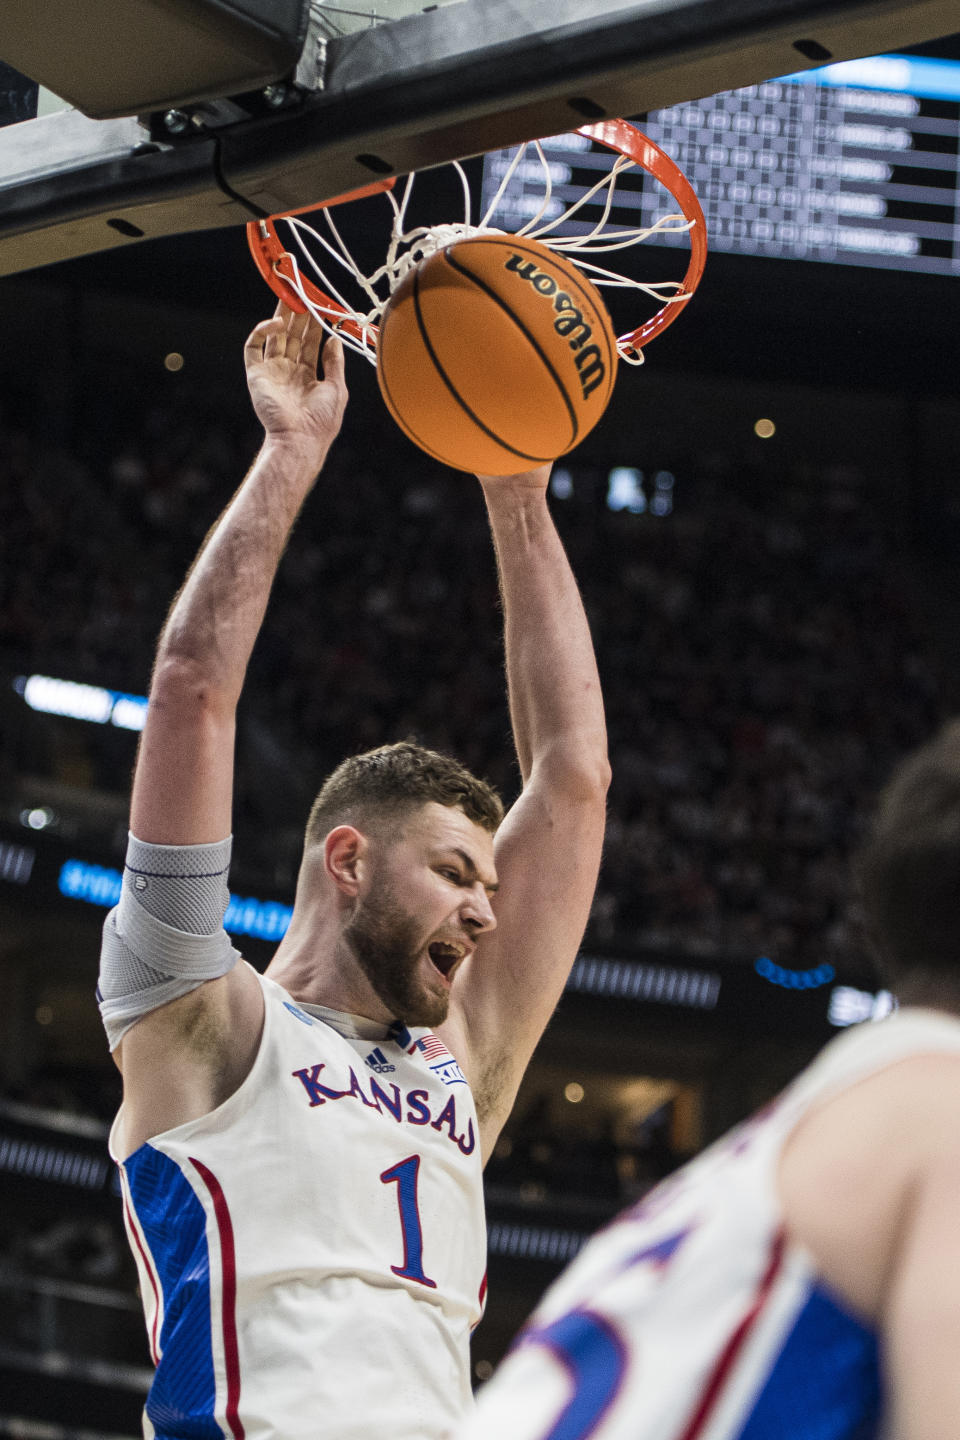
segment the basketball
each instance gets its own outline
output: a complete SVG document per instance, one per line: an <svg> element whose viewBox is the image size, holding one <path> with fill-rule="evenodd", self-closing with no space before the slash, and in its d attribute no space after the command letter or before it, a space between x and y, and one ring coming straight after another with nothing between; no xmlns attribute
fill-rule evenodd
<svg viewBox="0 0 960 1440"><path fill-rule="evenodd" d="M596 287L570 262L534 240L492 233L455 242L422 261L398 286L384 311L378 340L377 369L382 398L401 429L424 451L454 468L482 474L512 474L531 469L571 450L596 425L610 400L618 361L616 339L608 313Z"/></svg>

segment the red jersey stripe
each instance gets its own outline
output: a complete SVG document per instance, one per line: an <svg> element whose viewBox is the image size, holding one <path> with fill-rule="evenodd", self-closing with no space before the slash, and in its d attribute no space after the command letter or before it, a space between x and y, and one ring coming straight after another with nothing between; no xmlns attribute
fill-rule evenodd
<svg viewBox="0 0 960 1440"><path fill-rule="evenodd" d="M155 1366L159 1365L160 1357L157 1334L161 1307L159 1285L152 1261L141 1237L138 1224L124 1187L123 1198L123 1206L128 1225L128 1233L133 1235L134 1241L148 1276L154 1297L154 1312L149 1341L151 1358Z"/></svg>
<svg viewBox="0 0 960 1440"><path fill-rule="evenodd" d="M697 1440L701 1436L731 1371L751 1330L759 1317L768 1299L781 1265L785 1246L785 1236L782 1230L774 1236L768 1265L751 1305L725 1346L707 1382L691 1420L677 1440Z"/></svg>
<svg viewBox="0 0 960 1440"><path fill-rule="evenodd" d="M236 1320L236 1259L233 1227L226 1198L218 1180L206 1166L194 1157L190 1157L191 1162L204 1182L211 1196L219 1234L221 1261L221 1316L227 1384L226 1419L235 1440L245 1440L244 1427L239 1415L239 1407L241 1383Z"/></svg>

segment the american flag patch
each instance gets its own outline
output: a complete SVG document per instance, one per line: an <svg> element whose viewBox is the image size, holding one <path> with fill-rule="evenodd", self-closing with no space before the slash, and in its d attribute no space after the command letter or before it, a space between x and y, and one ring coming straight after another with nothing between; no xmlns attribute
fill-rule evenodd
<svg viewBox="0 0 960 1440"><path fill-rule="evenodd" d="M457 1061L438 1037L431 1032L417 1040L414 1047L422 1053L431 1071L439 1077L446 1085L466 1084L466 1079Z"/></svg>
<svg viewBox="0 0 960 1440"><path fill-rule="evenodd" d="M416 1046L428 1061L444 1060L449 1061L454 1059L441 1040L432 1032L418 1039Z"/></svg>

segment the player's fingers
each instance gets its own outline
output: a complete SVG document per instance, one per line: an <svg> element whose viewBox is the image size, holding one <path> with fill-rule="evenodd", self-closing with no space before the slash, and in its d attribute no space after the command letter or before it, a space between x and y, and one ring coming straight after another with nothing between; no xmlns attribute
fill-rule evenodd
<svg viewBox="0 0 960 1440"><path fill-rule="evenodd" d="M268 339L265 348L265 354L268 358L281 357L289 359L295 363L298 359L305 316L302 312L294 309L281 300L278 305L274 317L283 323Z"/></svg>
<svg viewBox="0 0 960 1440"><path fill-rule="evenodd" d="M288 358L295 362L302 360L302 348L305 336L308 332L312 317L308 312L292 314L288 328L286 353Z"/></svg>
<svg viewBox="0 0 960 1440"><path fill-rule="evenodd" d="M319 356L325 333L322 327L313 317L309 316L309 323L305 328L301 343L300 356L301 363L309 368L316 375Z"/></svg>
<svg viewBox="0 0 960 1440"><path fill-rule="evenodd" d="M284 306L284 330L281 337L282 342L280 353L293 362L297 362L299 358L303 333L310 318L309 313L301 310L295 310Z"/></svg>
<svg viewBox="0 0 960 1440"><path fill-rule="evenodd" d="M333 382L345 388L345 371L344 348L339 336L327 334L322 353L322 367L324 380Z"/></svg>
<svg viewBox="0 0 960 1440"><path fill-rule="evenodd" d="M258 323L247 338L244 348L244 357L247 362L257 361L263 358L266 345L272 334L278 334L283 324L277 315L269 319Z"/></svg>

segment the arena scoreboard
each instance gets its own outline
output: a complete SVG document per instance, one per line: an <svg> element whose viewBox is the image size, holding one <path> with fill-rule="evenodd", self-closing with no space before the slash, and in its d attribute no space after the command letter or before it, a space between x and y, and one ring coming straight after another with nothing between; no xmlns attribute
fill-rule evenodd
<svg viewBox="0 0 960 1440"><path fill-rule="evenodd" d="M635 122L681 166L693 184L704 209L711 252L808 260L960 276L960 61L888 55L841 63L650 112ZM609 167L608 157L577 132L548 140L545 149L553 189L544 220L582 197ZM670 197L648 178L626 177L618 184L614 217L619 226L653 226L671 210ZM512 229L538 211L545 193L539 163L527 158L510 181L491 222ZM509 163L510 152L500 151L485 158L484 195L492 200ZM585 233L600 213L603 194L584 205L566 233ZM686 248L686 236L666 230L653 243Z"/></svg>

